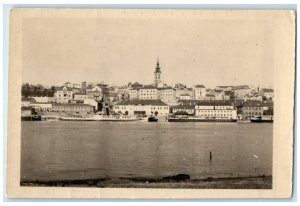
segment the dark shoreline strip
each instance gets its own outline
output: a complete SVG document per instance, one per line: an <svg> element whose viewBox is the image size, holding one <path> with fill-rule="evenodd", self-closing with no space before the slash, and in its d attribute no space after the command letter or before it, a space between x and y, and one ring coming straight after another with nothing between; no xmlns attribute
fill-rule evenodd
<svg viewBox="0 0 300 206"><path fill-rule="evenodd" d="M209 177L202 179L180 180L180 181L160 179L142 178L107 178L75 180L66 180L44 181L37 180L35 181L21 181L19 185L24 186L61 187L111 187L118 188L116 187L129 188L191 188L206 189L204 188L227 189L272 189L272 176L263 176L233 177L223 177L217 178Z"/></svg>

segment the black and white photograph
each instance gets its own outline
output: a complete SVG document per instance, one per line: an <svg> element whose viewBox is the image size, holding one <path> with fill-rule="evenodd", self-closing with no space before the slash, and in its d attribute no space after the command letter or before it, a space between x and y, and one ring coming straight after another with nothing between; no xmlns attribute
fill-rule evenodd
<svg viewBox="0 0 300 206"><path fill-rule="evenodd" d="M293 105L293 87L295 18L293 11L215 10L104 10L81 10L31 9L30 15L26 15L26 9L11 11L11 18L23 16L17 28L11 31L10 42L15 40L21 44L12 55L20 60L10 66L18 68L20 77L15 84L13 98L18 99L14 113L19 115L12 121L20 124L19 157L19 174L17 182L21 188L128 188L177 189L233 189L263 191L270 192L274 190L274 176L279 166L277 151L290 154L274 147L279 145L275 137L275 129L283 137L287 134L276 125L292 126L292 108L282 106L287 101ZM284 62L288 84L277 80L282 77ZM285 121L277 112L291 114L291 119ZM287 161L286 174L291 170L291 161Z"/></svg>

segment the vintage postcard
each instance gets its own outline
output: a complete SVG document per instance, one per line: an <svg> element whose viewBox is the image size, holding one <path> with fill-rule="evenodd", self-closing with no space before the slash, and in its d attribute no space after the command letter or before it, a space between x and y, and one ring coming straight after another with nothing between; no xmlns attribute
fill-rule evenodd
<svg viewBox="0 0 300 206"><path fill-rule="evenodd" d="M287 10L213 10L91 9L12 9L10 15L9 58L9 82L7 178L7 196L14 198L288 198L292 195L293 169L293 130L295 55L295 12Z"/></svg>

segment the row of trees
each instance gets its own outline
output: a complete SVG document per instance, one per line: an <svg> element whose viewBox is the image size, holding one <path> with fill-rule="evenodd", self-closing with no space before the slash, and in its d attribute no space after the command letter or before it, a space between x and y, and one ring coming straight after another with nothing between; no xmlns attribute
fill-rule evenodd
<svg viewBox="0 0 300 206"><path fill-rule="evenodd" d="M54 86L49 87L51 88L45 88L43 85L39 84L35 85L26 83L22 85L21 93L23 97L35 96L40 97L44 96L53 97L55 92L57 88Z"/></svg>

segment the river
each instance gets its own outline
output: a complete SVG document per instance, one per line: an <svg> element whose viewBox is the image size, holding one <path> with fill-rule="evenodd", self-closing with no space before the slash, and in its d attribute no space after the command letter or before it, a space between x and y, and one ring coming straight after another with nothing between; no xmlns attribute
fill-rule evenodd
<svg viewBox="0 0 300 206"><path fill-rule="evenodd" d="M188 174L194 179L208 177L272 175L272 158L273 124L267 123L214 123L198 122L176 123L163 122L151 123L139 121L135 122L111 122L42 121L38 122L22 122L21 149L21 180L27 181L38 180L65 180L122 177L159 177L175 175L182 173ZM213 157L210 161L210 151Z"/></svg>

